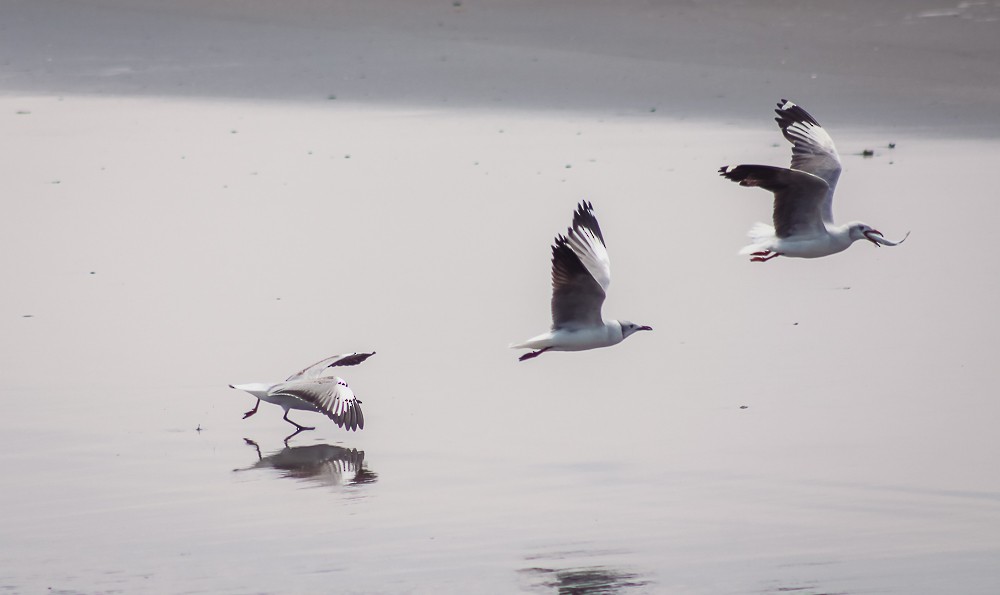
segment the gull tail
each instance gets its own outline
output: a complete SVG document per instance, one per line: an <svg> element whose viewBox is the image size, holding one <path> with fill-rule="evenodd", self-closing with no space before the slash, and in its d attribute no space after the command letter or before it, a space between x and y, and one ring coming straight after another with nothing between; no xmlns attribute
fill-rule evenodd
<svg viewBox="0 0 1000 595"><path fill-rule="evenodd" d="M522 342L514 344L510 344L508 348L515 349L539 349L552 346L552 331L536 336Z"/></svg>
<svg viewBox="0 0 1000 595"><path fill-rule="evenodd" d="M751 243L741 249L738 254L750 254L761 250L772 249L771 245L775 238L775 231L773 226L758 222L746 233L750 239Z"/></svg>

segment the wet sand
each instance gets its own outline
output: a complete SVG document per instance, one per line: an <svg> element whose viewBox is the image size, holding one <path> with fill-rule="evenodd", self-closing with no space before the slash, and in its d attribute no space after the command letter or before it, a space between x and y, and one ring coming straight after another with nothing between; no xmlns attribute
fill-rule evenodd
<svg viewBox="0 0 1000 595"><path fill-rule="evenodd" d="M820 104L828 120L867 127L899 127L937 133L996 137L998 129L995 106L1000 102L1000 8L993 2L854 0L832 7L823 1L754 3L735 0L717 2L579 1L542 2L385 0L328 3L311 0L221 2L136 0L11 0L0 7L1 88L7 93L71 94L325 100L455 109L468 106L496 109L591 110L634 115L654 109L668 117L698 117L755 122L761 107L789 94L805 105Z"/></svg>
<svg viewBox="0 0 1000 595"><path fill-rule="evenodd" d="M716 6L631 7L615 19L603 11L610 43L639 73L587 99L596 82L569 69L576 88L555 78L492 104L442 74L412 96L346 76L348 95L329 100L310 70L330 66L311 52L278 54L269 72L285 72L286 84L272 86L230 70L195 76L210 60L177 52L210 47L141 28L152 18L226 31L223 48L319 47L327 30L379 40L408 40L433 55L434 43L495 47L448 19L498 26L514 14L493 4L441 5L442 32L406 38L407 19L381 21L380 4L266 14L254 10L123 7L106 2L64 5L84 32L112 13L134 27L76 54L66 72L16 59L4 66L0 158L7 164L0 306L1 469L9 481L0 495L0 587L10 591L453 593L478 592L691 593L991 593L1000 579L1000 481L996 474L994 338L998 335L992 168L1000 147L974 119L997 106L986 79L936 85L922 69L900 70L906 84L867 89L849 69L841 72L866 101L855 103L831 86L737 86L723 67L698 63L655 111L637 80L655 80L659 62L634 53L655 14L686 15L671 30L712 24ZM864 219L892 237L914 232L898 249L859 245L831 258L750 263L736 254L751 223L769 217L768 195L722 181L714 171L727 162L787 163L789 151L771 120L770 106L783 94L803 103L834 135L846 166L834 210L839 220ZM594 201L611 254L615 277L604 313L655 327L615 348L519 362L506 345L544 330L548 321L548 247L582 197ZM253 400L226 385L279 378L325 355L375 349L376 357L343 373L364 402L368 427L353 435L309 414L291 415L320 428L282 443L290 428L273 405L244 421ZM129 59L146 66L171 58L183 69L73 77L89 55L97 70L125 60L131 38L176 43ZM900 17L907 27L995 27L992 21L960 16ZM45 56L39 48L81 47L65 36L53 45L19 27L21 56ZM600 35L591 54L565 47L566 64L603 64ZM769 30L767 16L733 4L728 18ZM907 86L953 95L946 101L923 98L896 110ZM716 109L683 98L710 95L713 81L730 89ZM891 4L833 21L888 18ZM732 34L721 41L730 60L748 59ZM545 20L521 17L522 34L548 31ZM967 34L973 72L986 41ZM511 73L492 82L530 81L525 68L508 64ZM588 23L596 7L566 15L567 24ZM515 37L505 47L525 53L538 47ZM36 5L11 3L27 23ZM549 57L564 40L553 38L538 51Z"/></svg>

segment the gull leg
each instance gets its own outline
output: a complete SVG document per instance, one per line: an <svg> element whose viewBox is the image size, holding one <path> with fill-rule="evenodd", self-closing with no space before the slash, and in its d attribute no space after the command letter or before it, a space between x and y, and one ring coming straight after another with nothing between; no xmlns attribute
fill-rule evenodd
<svg viewBox="0 0 1000 595"><path fill-rule="evenodd" d="M259 460L262 460L262 457L260 449L258 444L254 441L250 439L246 438L244 438L246 444L253 446L256 450L258 455Z"/></svg>
<svg viewBox="0 0 1000 595"><path fill-rule="evenodd" d="M534 358L551 349L551 347L546 347L540 350L527 353L519 357L519 361L525 361Z"/></svg>
<svg viewBox="0 0 1000 595"><path fill-rule="evenodd" d="M303 431L312 429L314 428L301 428L296 430L296 431L284 438L284 442L287 449L288 447L288 441L295 437L296 436Z"/></svg>
<svg viewBox="0 0 1000 595"><path fill-rule="evenodd" d="M771 252L770 250L766 249L764 250L751 253L754 256L767 256L772 253Z"/></svg>
<svg viewBox="0 0 1000 595"><path fill-rule="evenodd" d="M776 252L768 256L755 256L749 260L753 262L765 262L781 255L781 254Z"/></svg>
<svg viewBox="0 0 1000 595"><path fill-rule="evenodd" d="M243 419L245 419L253 415L257 412L260 403L260 399L258 399L256 403L254 408L250 411L246 412L243 417Z"/></svg>
<svg viewBox="0 0 1000 595"><path fill-rule="evenodd" d="M314 427L309 427L303 426L291 420L287 416L289 411L287 409L283 418L286 422L287 421L296 427L298 431L309 430L314 430Z"/></svg>

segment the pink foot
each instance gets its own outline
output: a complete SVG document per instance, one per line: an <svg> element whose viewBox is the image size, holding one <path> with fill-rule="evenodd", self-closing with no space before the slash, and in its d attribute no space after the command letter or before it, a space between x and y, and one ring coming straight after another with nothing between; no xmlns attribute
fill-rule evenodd
<svg viewBox="0 0 1000 595"><path fill-rule="evenodd" d="M750 259L753 262L765 262L781 255L782 254L774 252L769 256L763 257L765 256L756 256Z"/></svg>

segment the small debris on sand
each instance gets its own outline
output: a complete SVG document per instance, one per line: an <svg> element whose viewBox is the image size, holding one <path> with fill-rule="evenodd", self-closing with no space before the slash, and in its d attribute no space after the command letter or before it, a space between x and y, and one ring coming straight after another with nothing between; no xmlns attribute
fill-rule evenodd
<svg viewBox="0 0 1000 595"><path fill-rule="evenodd" d="M875 154L874 150L870 149L864 149L861 154L864 157L871 157Z"/></svg>

